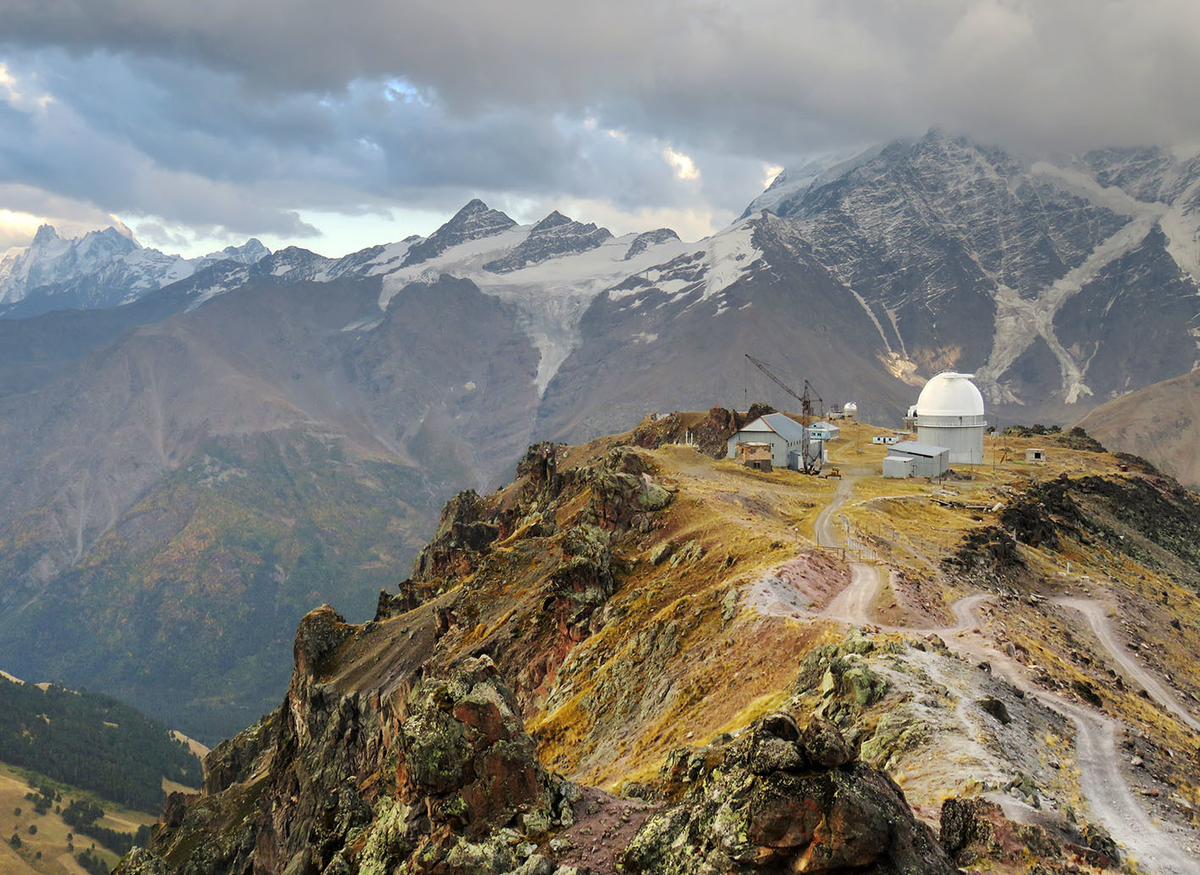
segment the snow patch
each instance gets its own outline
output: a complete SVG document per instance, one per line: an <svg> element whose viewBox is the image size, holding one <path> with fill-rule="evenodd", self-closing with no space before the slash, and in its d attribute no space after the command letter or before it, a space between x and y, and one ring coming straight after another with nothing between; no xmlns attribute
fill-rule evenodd
<svg viewBox="0 0 1200 875"><path fill-rule="evenodd" d="M342 332L367 332L373 330L379 326L383 320L381 316L369 316L350 322L341 329Z"/></svg>
<svg viewBox="0 0 1200 875"><path fill-rule="evenodd" d="M708 268L704 294L701 301L723 291L745 276L751 266L762 257L762 253L753 244L753 225L749 222L744 222L711 238L708 247Z"/></svg>

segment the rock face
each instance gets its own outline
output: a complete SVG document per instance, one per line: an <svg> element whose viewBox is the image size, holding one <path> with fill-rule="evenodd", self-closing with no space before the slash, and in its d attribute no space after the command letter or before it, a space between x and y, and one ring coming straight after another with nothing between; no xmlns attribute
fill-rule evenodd
<svg viewBox="0 0 1200 875"><path fill-rule="evenodd" d="M516 222L501 211L489 209L480 199L472 199L452 218L424 240L413 244L408 250L403 261L405 267L416 265L434 258L454 246L492 236L515 226Z"/></svg>
<svg viewBox="0 0 1200 875"><path fill-rule="evenodd" d="M674 240L679 241L678 235L671 228L660 228L654 230L641 233L633 240L624 258L627 261L636 257L652 246Z"/></svg>
<svg viewBox="0 0 1200 875"><path fill-rule="evenodd" d="M776 715L755 722L740 739L705 750L687 776L689 785L679 802L650 818L621 857L627 873L753 873L757 872L872 873L879 875L949 875L956 871L928 828L914 819L899 788L886 774L854 761L843 739L833 725L816 721L801 731L790 716Z"/></svg>
<svg viewBox="0 0 1200 875"><path fill-rule="evenodd" d="M613 237L611 232L592 223L579 223L555 211L533 226L528 236L504 257L484 264L483 268L494 273L506 273L532 266L556 257L585 252L596 248Z"/></svg>
<svg viewBox="0 0 1200 875"><path fill-rule="evenodd" d="M304 618L296 645L296 668L284 705L269 718L270 733L257 728L210 754L207 794L189 801L176 794L149 850L132 853L120 867L124 873L364 873L406 872L460 874L512 872L518 865L517 847L522 836L539 836L560 821L575 790L549 775L537 760L534 742L523 730L516 701L489 658L467 659L443 676L412 674L385 688L339 692L325 669L352 630L329 608L321 608Z"/></svg>

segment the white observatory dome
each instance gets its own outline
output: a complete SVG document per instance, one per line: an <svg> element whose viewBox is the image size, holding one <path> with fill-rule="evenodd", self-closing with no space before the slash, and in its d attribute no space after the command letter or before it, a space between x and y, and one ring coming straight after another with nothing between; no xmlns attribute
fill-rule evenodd
<svg viewBox="0 0 1200 875"><path fill-rule="evenodd" d="M983 397L980 391L970 380L973 375L947 371L938 374L929 380L919 395L916 406L917 417L982 417L985 413Z"/></svg>

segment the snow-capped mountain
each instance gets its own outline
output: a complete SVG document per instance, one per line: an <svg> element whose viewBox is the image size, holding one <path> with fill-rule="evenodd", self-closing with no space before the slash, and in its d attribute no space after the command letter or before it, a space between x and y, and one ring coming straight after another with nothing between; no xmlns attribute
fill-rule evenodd
<svg viewBox="0 0 1200 875"><path fill-rule="evenodd" d="M0 261L0 312L9 317L27 316L51 310L72 308L95 309L127 303L147 293L183 279L212 264L225 261L241 264L252 264L271 252L259 240L251 239L241 247L229 247L202 257L189 259L141 246L124 225L91 232L79 238L63 239L51 225L42 225L28 248L10 250Z"/></svg>
<svg viewBox="0 0 1200 875"><path fill-rule="evenodd" d="M663 393L687 386L724 396L741 370L717 365L712 350L742 330L746 350L775 348L799 381L838 357L828 352L818 361L796 345L801 336L811 348L812 302L796 278L766 325L749 318L759 289L801 273L843 304L856 333L836 340L862 364L829 373L827 392L850 397L879 370L888 378L864 403L889 418L928 376L944 368L972 371L1003 416L1074 419L1098 402L1189 370L1200 358L1196 276L1200 276L1200 157L1166 149L1100 150L1073 157L1022 156L933 130L923 137L820 158L782 172L735 223L707 240L684 244L670 228L614 237L607 229L555 212L527 226L473 199L433 234L367 248L334 260L293 246L271 254L256 241L193 261L165 256L112 229L67 242L44 227L31 247L0 263L0 288L10 316L62 306L102 306L134 299L162 286L186 310L252 283L288 284L381 277L380 308L410 282L434 282L443 274L464 278L511 307L518 325L540 353L535 384L554 409L554 380L565 365L574 371L594 342L597 359L586 366L602 381L623 368L600 361L622 349L621 362L659 368ZM658 325L659 316L677 309L708 311L721 320L680 329L690 318ZM678 382L664 373L700 348L708 358L682 366ZM715 366L719 375L701 389L693 376ZM592 394L612 411L623 410L621 398ZM648 410L671 401L650 394L637 402ZM377 324L382 313L347 328L360 333ZM628 423L610 418L595 429L612 430ZM622 313L641 307L636 327ZM737 309L725 297L736 286Z"/></svg>
<svg viewBox="0 0 1200 875"><path fill-rule="evenodd" d="M1011 154L933 131L918 141L898 141L814 173L789 186L787 172L747 210L767 209L788 221L813 248L814 255L850 290L870 315L891 367L899 375L926 375L945 366L976 372L992 401L1042 410L1056 405L1069 419L1096 402L1190 369L1197 360L1200 198L1200 159L1163 149L1107 150L1052 161Z"/></svg>

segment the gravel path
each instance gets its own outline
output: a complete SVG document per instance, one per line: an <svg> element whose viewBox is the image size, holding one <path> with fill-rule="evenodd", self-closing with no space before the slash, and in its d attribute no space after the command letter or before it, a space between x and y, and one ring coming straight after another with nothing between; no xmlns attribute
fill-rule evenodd
<svg viewBox="0 0 1200 875"><path fill-rule="evenodd" d="M1120 642L1107 614L1106 606L1096 601L1075 597L1062 597L1053 599L1053 603L1079 612L1084 616L1099 642L1128 676L1134 680L1160 705L1192 729L1200 733L1200 723L1163 683L1143 667Z"/></svg>
<svg viewBox="0 0 1200 875"><path fill-rule="evenodd" d="M990 596L978 593L959 600L952 607L956 622L954 626L926 630L877 624L870 616L871 607L882 585L882 568L864 562L852 561L850 584L822 611L822 618L858 625L874 625L885 631L942 635L955 653L989 661L995 674L1071 720L1076 728L1076 759L1080 774L1080 785L1092 815L1144 871L1165 875L1199 875L1200 852L1184 846L1187 839L1152 821L1120 771L1121 756L1116 744L1118 722L1092 709L1042 690L1030 680L1024 667L995 648L981 630L978 609ZM1059 599L1055 602L1083 613L1099 640L1126 672L1141 684L1153 698L1195 730L1197 722L1156 678L1145 671L1117 641L1101 605L1087 599ZM850 495L852 481L845 480L816 520L816 532L820 546L839 547L833 520Z"/></svg>

